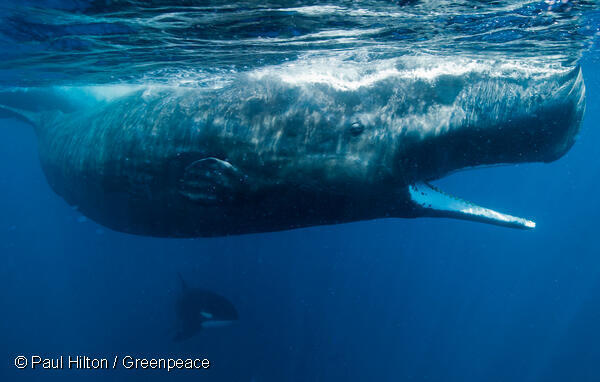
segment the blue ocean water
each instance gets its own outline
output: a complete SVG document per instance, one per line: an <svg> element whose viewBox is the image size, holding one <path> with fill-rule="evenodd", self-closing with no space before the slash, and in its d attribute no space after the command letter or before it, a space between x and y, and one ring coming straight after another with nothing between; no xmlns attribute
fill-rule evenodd
<svg viewBox="0 0 600 382"><path fill-rule="evenodd" d="M534 68L581 64L587 89L587 112L576 144L561 160L547 164L523 164L458 172L435 182L437 186L484 205L536 219L536 230L524 231L447 219L386 219L281 232L205 239L163 239L122 234L99 225L71 207L50 189L40 167L35 133L29 124L15 118L0 120L0 307L0 380L178 380L237 381L597 381L600 377L600 247L596 231L600 217L598 152L600 109L600 63L594 37L599 25L595 2L481 2L473 1L341 2L325 6L305 2L241 3L182 1L54 1L3 2L0 32L0 84L4 89L62 86L174 84L181 86L212 86L242 72L295 64L317 71L326 63L336 62L340 76L328 72L325 80L349 86L372 74L370 65L387 65L392 58L427 53L405 67L433 62L527 61ZM241 317L232 326L203 331L188 341L173 342L174 302L179 291L178 272L193 286L209 289L229 298ZM115 355L151 358L209 358L209 370L19 370L12 364L18 355L49 357L76 355L113 359Z"/></svg>

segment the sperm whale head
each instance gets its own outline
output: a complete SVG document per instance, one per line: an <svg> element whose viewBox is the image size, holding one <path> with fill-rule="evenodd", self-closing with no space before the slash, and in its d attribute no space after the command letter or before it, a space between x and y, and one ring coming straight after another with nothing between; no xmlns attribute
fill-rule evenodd
<svg viewBox="0 0 600 382"><path fill-rule="evenodd" d="M580 128L585 106L585 88L580 68L559 70L533 76L517 72L511 76L484 78L474 75L458 78L450 76L437 78L435 92L438 97L446 96L449 102L426 106L419 113L415 113L410 117L415 120L403 134L397 161L403 169L408 179L434 179L460 169L480 166L528 162L551 162L563 156L572 146Z"/></svg>

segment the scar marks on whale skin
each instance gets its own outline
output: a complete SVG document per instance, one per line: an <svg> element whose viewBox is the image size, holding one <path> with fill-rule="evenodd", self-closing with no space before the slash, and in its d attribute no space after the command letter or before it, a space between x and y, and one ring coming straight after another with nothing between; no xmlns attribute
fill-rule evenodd
<svg viewBox="0 0 600 382"><path fill-rule="evenodd" d="M241 185L242 181L241 172L229 162L214 157L210 157L199 160L193 162L186 167L183 176L179 181L179 193L190 200L202 204L209 205L218 205L222 203L232 202Z"/></svg>

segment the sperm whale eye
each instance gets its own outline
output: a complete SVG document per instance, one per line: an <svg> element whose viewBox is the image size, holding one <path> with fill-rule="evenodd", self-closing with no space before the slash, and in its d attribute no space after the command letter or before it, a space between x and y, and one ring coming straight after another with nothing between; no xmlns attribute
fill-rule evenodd
<svg viewBox="0 0 600 382"><path fill-rule="evenodd" d="M361 134L364 130L365 128L363 124L359 121L356 121L352 123L349 128L349 131L352 136L357 136Z"/></svg>

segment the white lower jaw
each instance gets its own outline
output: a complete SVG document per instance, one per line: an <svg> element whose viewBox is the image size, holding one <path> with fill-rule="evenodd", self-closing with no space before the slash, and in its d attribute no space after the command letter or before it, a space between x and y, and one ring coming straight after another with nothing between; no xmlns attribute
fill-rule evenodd
<svg viewBox="0 0 600 382"><path fill-rule="evenodd" d="M427 183L421 182L409 186L409 193L412 200L415 205L422 209L424 216L432 216L447 217L481 222L508 227L524 229L533 229L537 225L532 221L502 213L476 205L470 202L454 197L443 192Z"/></svg>

